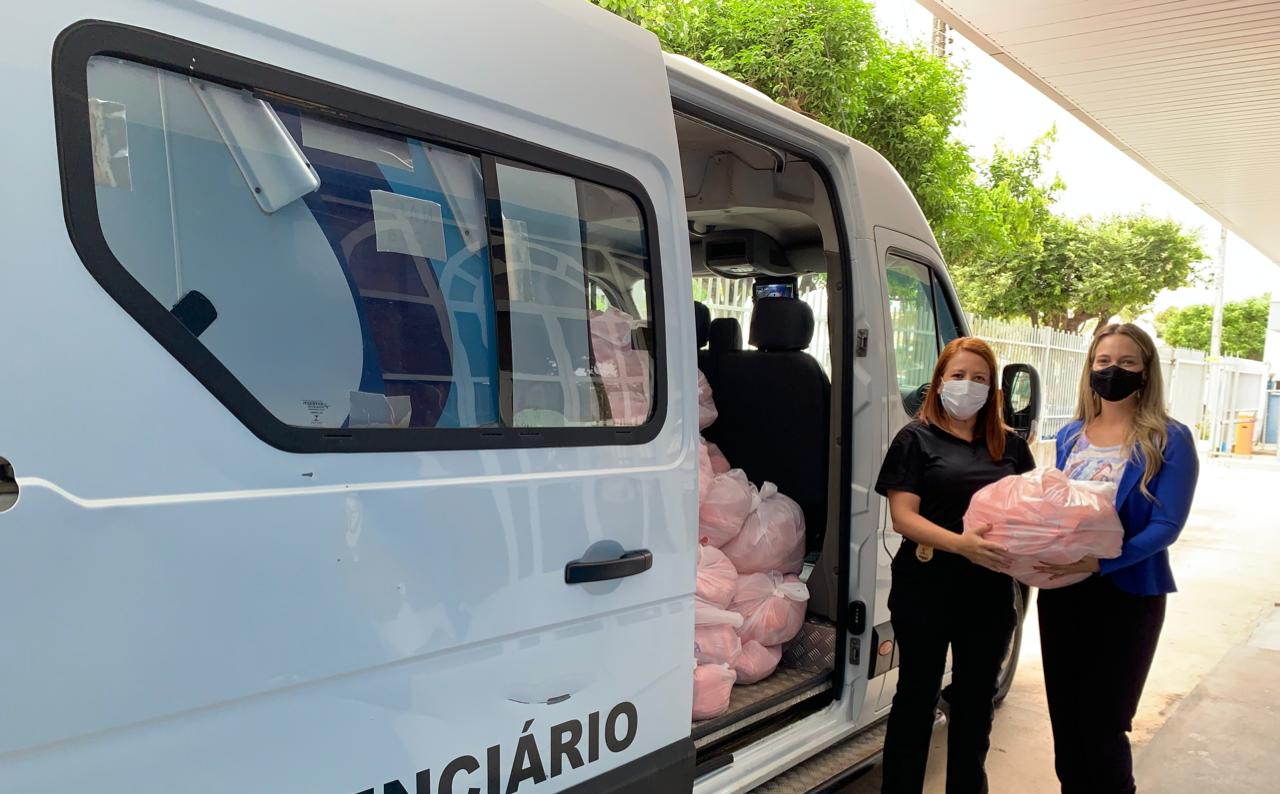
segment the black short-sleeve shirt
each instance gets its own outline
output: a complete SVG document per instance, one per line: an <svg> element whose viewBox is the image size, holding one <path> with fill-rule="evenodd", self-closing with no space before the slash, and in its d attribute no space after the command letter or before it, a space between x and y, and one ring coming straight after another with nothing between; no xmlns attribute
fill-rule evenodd
<svg viewBox="0 0 1280 794"><path fill-rule="evenodd" d="M1011 431L1007 433L1004 455L997 461L993 461L983 437L968 442L938 427L913 421L899 432L888 449L875 488L878 494L887 495L889 491L906 491L920 496L920 515L945 529L959 533L963 531L963 518L972 497L978 490L1009 475L1023 473L1034 468L1035 463L1026 441Z"/></svg>

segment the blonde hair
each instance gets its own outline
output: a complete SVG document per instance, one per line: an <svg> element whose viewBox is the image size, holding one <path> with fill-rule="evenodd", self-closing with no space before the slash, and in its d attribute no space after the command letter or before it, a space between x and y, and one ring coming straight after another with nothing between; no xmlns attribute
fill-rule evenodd
<svg viewBox="0 0 1280 794"><path fill-rule="evenodd" d="M1092 389L1090 380L1097 349L1103 339L1118 334L1130 338L1139 348L1142 358L1145 381L1138 394L1134 419L1124 447L1132 455L1135 451L1142 461L1144 470L1140 485L1142 493L1150 500L1155 500L1148 486L1162 467L1168 442L1168 426L1170 419L1165 407L1162 373L1156 347L1150 336L1135 324L1107 324L1099 328L1089 348L1086 363L1081 376L1075 418L1082 422L1080 433L1101 413L1101 399Z"/></svg>

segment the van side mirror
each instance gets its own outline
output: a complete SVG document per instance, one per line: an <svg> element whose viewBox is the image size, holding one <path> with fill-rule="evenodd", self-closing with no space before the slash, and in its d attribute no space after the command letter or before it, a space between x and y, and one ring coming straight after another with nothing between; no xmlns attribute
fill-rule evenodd
<svg viewBox="0 0 1280 794"><path fill-rule="evenodd" d="M1005 422L1025 440L1034 441L1037 433L1041 401L1041 386L1039 374L1035 368L1026 364L1009 364L1002 371L1002 385Z"/></svg>

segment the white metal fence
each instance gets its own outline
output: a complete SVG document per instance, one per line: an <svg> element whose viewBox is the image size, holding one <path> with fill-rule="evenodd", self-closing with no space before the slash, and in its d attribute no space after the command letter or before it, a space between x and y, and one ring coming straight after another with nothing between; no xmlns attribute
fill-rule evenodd
<svg viewBox="0 0 1280 794"><path fill-rule="evenodd" d="M1042 438L1051 438L1074 416L1080 378L1088 346L1088 339L1080 335L1022 323L974 318L970 322L972 334L987 340L995 350L1001 364L1024 363L1034 366L1040 374L1043 397L1040 426Z"/></svg>
<svg viewBox="0 0 1280 794"><path fill-rule="evenodd" d="M1209 435L1214 450L1229 451L1233 427L1242 414L1252 412L1260 418L1267 373L1265 363L1245 359L1224 358L1216 365L1210 364L1202 351L1161 346L1159 350L1167 408L1171 416L1201 434ZM1074 414L1080 378L1091 337L1020 323L974 318L971 322L971 332L991 342L1002 363L1029 363L1036 367L1041 376L1044 405L1042 409L1041 437L1050 439ZM1217 376L1218 398L1222 407L1219 426L1210 428L1206 410L1206 397L1212 402L1211 379Z"/></svg>
<svg viewBox="0 0 1280 794"><path fill-rule="evenodd" d="M1264 363L1245 359L1225 358L1213 366L1204 352L1179 348L1160 347L1160 361L1165 383L1167 409L1173 417L1211 440L1211 450L1229 451L1235 422L1250 411L1261 420L1268 370ZM1060 428L1074 416L1079 384L1090 340L1088 336L1017 322L972 318L971 332L991 343L1001 363L1028 363L1037 369L1041 377L1043 400L1040 426L1042 439L1052 439ZM730 317L740 320L745 334L750 325L753 286L750 279L695 278L694 298L707 304L713 318ZM808 275L799 282L799 297L813 308L816 328L813 342L808 351L830 375L830 353L826 285ZM1213 401L1213 381L1216 377L1217 398L1222 408L1218 426L1214 428L1206 409L1206 400Z"/></svg>

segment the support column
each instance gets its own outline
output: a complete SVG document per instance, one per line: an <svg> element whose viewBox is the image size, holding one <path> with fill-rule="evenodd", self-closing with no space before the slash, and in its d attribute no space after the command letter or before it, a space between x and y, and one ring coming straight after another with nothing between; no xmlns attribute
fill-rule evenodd
<svg viewBox="0 0 1280 794"><path fill-rule="evenodd" d="M1223 423L1221 369L1221 349L1225 286L1227 231L1224 224L1220 232L1219 250L1214 269L1214 300L1210 350L1208 359L1209 373L1206 406L1206 413L1210 426L1210 454L1219 454L1225 437Z"/></svg>

